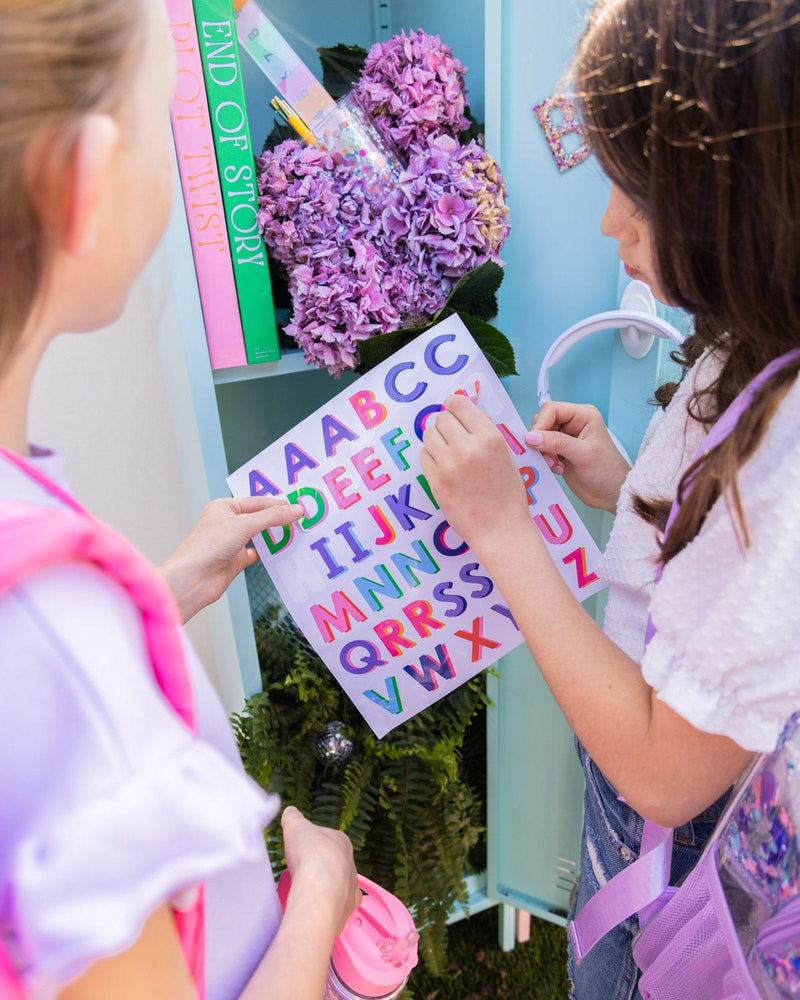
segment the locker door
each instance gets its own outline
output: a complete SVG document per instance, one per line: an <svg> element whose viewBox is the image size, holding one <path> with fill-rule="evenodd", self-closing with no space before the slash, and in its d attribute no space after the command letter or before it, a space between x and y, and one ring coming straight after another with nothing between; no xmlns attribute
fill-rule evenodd
<svg viewBox="0 0 800 1000"><path fill-rule="evenodd" d="M506 385L524 421L537 410L537 374L548 347L564 330L591 314L618 308L621 290L628 280L620 268L614 241L601 236L599 223L608 198L608 183L592 158L561 173L531 109L534 104L557 93L590 1L585 0L487 0L487 145L495 152L509 183L512 233L506 247L507 270L501 293L499 325L513 339L521 377L508 379ZM500 661L498 678L489 679L494 706L489 714L489 857L486 889L489 898L563 923L579 857L583 783L570 729L525 647ZM609 329L581 341L551 370L551 397L595 403L630 454L634 455L653 410L648 402L671 344L658 340L645 358L635 360L624 351L618 334ZM610 516L577 505L600 546L604 545L610 525ZM601 594L587 608L599 621L604 602ZM675 324L677 316L661 308L658 313ZM536 580L531 580L531 599L536 600Z"/></svg>

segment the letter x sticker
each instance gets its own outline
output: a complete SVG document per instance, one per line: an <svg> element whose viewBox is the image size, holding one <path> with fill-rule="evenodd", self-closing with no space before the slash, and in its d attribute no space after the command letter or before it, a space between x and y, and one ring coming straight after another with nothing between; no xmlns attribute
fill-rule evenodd
<svg viewBox="0 0 800 1000"><path fill-rule="evenodd" d="M482 616L478 616L473 621L472 631L461 630L454 632L455 636L472 642L471 658L471 662L475 663L482 659L483 652L481 648L485 646L490 649L497 648L501 643L484 637L482 632L483 620Z"/></svg>

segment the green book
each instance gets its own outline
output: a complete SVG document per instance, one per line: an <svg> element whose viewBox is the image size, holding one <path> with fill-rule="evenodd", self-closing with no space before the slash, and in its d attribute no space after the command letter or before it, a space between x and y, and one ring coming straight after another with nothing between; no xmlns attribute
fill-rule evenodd
<svg viewBox="0 0 800 1000"><path fill-rule="evenodd" d="M280 356L266 249L257 222L258 200L256 168L251 142L233 4L233 0L194 0L195 19L208 99L213 137L221 185L222 197L230 244L233 269L248 364L278 360Z"/></svg>

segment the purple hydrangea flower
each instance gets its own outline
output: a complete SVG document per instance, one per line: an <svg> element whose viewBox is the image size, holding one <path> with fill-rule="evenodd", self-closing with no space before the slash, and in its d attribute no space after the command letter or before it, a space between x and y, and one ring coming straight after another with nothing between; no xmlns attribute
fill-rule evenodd
<svg viewBox="0 0 800 1000"><path fill-rule="evenodd" d="M358 343L370 336L422 324L439 310L460 277L489 259L497 262L509 230L504 180L492 157L475 141L461 147L455 136L466 127L463 81L464 69L438 38L412 31L371 49L358 89L360 102L371 93L374 113L382 115L393 139L408 159L395 187L373 186L341 156L290 139L258 158L259 229L272 255L288 272L293 314L285 329L304 350L307 363L326 368L336 377L359 364Z"/></svg>
<svg viewBox="0 0 800 1000"><path fill-rule="evenodd" d="M445 136L432 141L427 148L414 148L407 170L401 175L398 186L389 198L381 218L385 238L393 247L397 255L405 255L418 269L421 275L434 280L440 287L444 299L459 278L468 271L490 260L502 263L499 254L510 229L505 201L505 185L496 164L487 152L474 141L462 147L452 138Z"/></svg>
<svg viewBox="0 0 800 1000"><path fill-rule="evenodd" d="M421 31L411 31L409 35L402 32L383 43L377 43L370 49L360 78L354 89L358 102L375 121L381 131L402 151L413 145L425 145L428 139L444 135L456 136L470 125L464 113L466 106L466 91L463 83L466 70L440 38Z"/></svg>

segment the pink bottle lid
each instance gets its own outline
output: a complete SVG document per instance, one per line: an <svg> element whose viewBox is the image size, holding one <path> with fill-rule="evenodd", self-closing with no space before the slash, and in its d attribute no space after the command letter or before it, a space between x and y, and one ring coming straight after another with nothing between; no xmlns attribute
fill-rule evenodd
<svg viewBox="0 0 800 1000"><path fill-rule="evenodd" d="M363 894L362 904L350 916L342 932L334 941L331 960L337 975L350 991L364 997L377 998L390 994L403 984L418 961L417 944L419 936L408 908L394 895L360 874L357 880ZM279 895L284 906L288 885L288 871L279 879Z"/></svg>
<svg viewBox="0 0 800 1000"><path fill-rule="evenodd" d="M351 991L366 997L382 997L393 992L405 981L418 960L417 948L418 934L408 908L394 895L363 876L358 875L358 883L364 895L360 907L351 914L342 932L335 940L332 953L332 963L340 979Z"/></svg>

